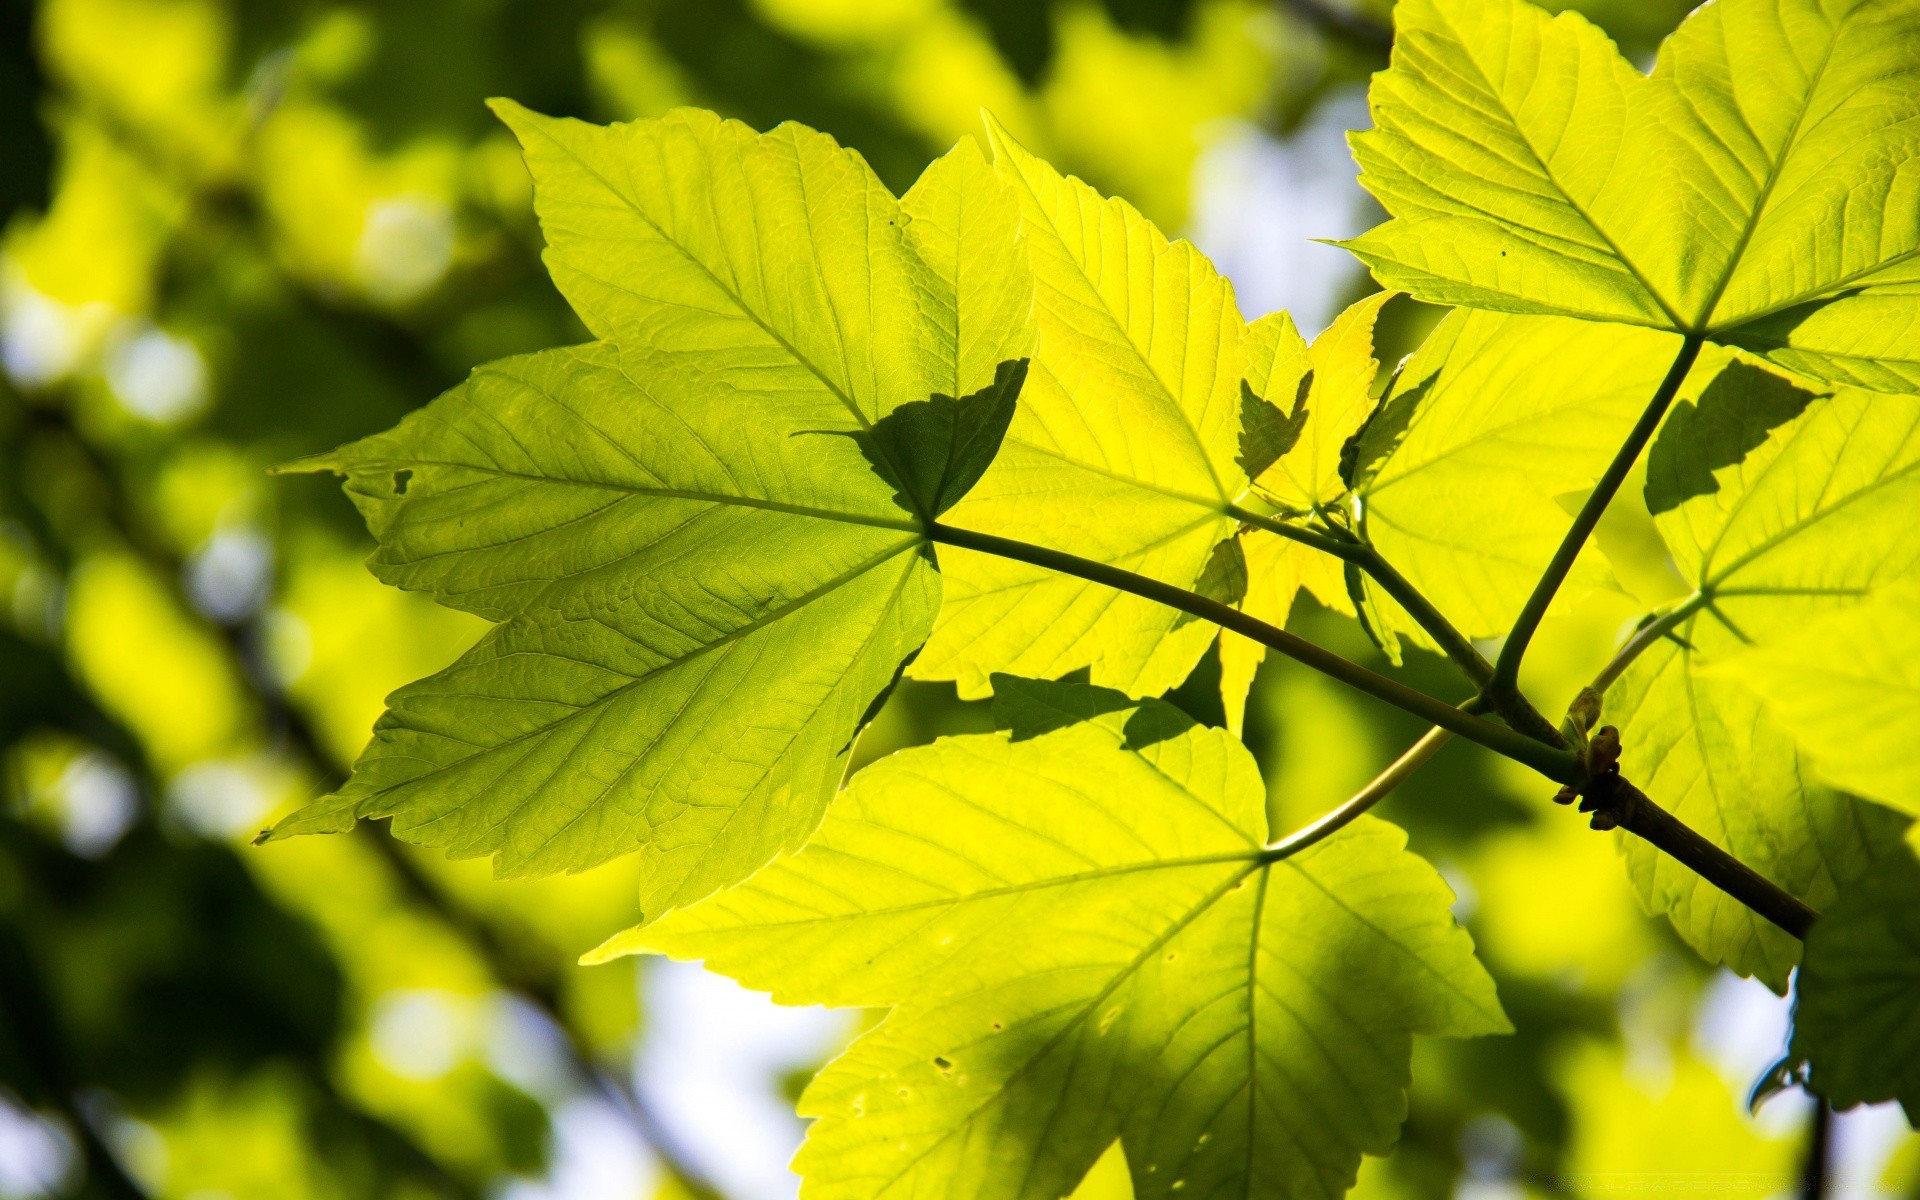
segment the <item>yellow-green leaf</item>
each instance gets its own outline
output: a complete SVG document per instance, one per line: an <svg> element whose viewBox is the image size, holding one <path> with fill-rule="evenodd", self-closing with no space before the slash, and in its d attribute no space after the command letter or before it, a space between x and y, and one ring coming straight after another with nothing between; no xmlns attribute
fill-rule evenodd
<svg viewBox="0 0 1920 1200"><path fill-rule="evenodd" d="M1884 589L1860 605L1822 617L1727 661L1718 672L1759 695L1776 721L1790 733L1829 783L1920 816L1920 584L1909 582Z"/></svg>
<svg viewBox="0 0 1920 1200"><path fill-rule="evenodd" d="M1347 490L1340 474L1341 450L1374 408L1371 391L1378 365L1373 355L1373 329L1381 308L1394 294L1380 291L1349 306L1299 357L1295 344L1300 338L1284 312L1260 319L1250 327L1250 361L1264 370L1265 378L1250 368L1247 386L1274 407L1291 405L1302 422L1291 447L1253 481L1256 491L1282 509L1304 512L1336 501ZM1296 396L1302 381L1302 367L1308 379L1304 396Z"/></svg>
<svg viewBox="0 0 1920 1200"><path fill-rule="evenodd" d="M1804 412L1752 449L1739 422L1705 415L1686 423L1670 447L1663 431L1652 457L1679 479L1709 474L1714 489L1685 496L1656 520L1693 595L1673 614L1671 636L1646 649L1608 693L1605 717L1624 732L1623 772L1685 822L1817 909L1831 901L1839 885L1866 867L1888 813L1832 790L1754 695L1718 667L1755 648L1795 639L1821 619L1914 572L1920 553L1920 399L1847 390L1806 403ZM1702 955L1782 989L1799 953L1798 943L1648 844L1628 837L1622 844L1636 888ZM1706 388L1697 403L1762 414L1770 406L1753 395L1773 387L1765 374L1735 365Z"/></svg>
<svg viewBox="0 0 1920 1200"><path fill-rule="evenodd" d="M1592 486L1656 388L1680 340L1675 335L1564 319L1456 311L1448 315L1402 369L1379 417L1362 434L1356 476L1368 538L1469 637L1495 637L1506 633L1571 520L1556 497ZM1571 575L1568 596L1608 582L1600 557L1588 552Z"/></svg>
<svg viewBox="0 0 1920 1200"><path fill-rule="evenodd" d="M1521 0L1405 0L1396 6L1393 63L1369 91L1376 129L1353 138L1363 182L1394 219L1348 244L1384 283L1432 301L1517 312L1554 313L1692 332L1757 351L1795 370L1829 381L1911 392L1920 385L1920 87L1920 25L1908 0L1722 0L1701 6L1665 43L1650 78L1628 64L1599 30L1575 13L1553 17Z"/></svg>
<svg viewBox="0 0 1920 1200"><path fill-rule="evenodd" d="M1068 1194L1118 1135L1137 1195L1338 1199L1352 1184L1362 1153L1385 1153L1404 1114L1412 1034L1480 1035L1509 1029L1488 977L1449 912L1450 892L1430 866L1405 851L1402 832L1368 816L1298 853L1267 848L1263 783L1239 740L1155 701L1115 711L1096 698L1051 704L1091 718L1017 742L1004 733L949 739L887 758L854 778L808 847L735 889L612 942L602 954L647 950L698 959L786 1002L893 1007L885 1020L815 1078L800 1106L814 1121L796 1163L814 1200L897 1197L1044 1200Z"/></svg>
<svg viewBox="0 0 1920 1200"><path fill-rule="evenodd" d="M502 875L577 870L638 850L648 918L734 882L806 839L838 784L856 731L932 626L940 594L925 527L985 471L1011 418L1025 366L1030 300L1023 266L970 244L984 228L1011 237L1013 212L970 144L935 166L908 213L854 154L797 125L762 134L700 111L602 128L499 105L526 148L555 279L602 342L494 363L396 427L303 465L341 472L380 544L371 565L382 578L499 623L457 664L398 691L346 786L278 826L275 834L343 829L360 817L392 817L396 834L466 857L491 855Z"/></svg>
<svg viewBox="0 0 1920 1200"><path fill-rule="evenodd" d="M993 126L995 166L1021 213L1020 246L978 252L1027 256L1035 282L1037 337L1028 381L1002 452L983 480L947 517L950 524L1056 548L1189 588L1199 582L1215 546L1235 531L1224 510L1247 486L1237 459L1244 331L1229 285L1191 244L1168 240L1125 201L1103 198L1080 180L1062 176ZM1140 598L1008 560L944 546L940 552L946 599L932 639L910 670L918 678L956 680L963 695L984 695L993 671L1052 677L1086 666L1093 681L1143 695L1162 691L1183 679L1211 641L1213 628Z"/></svg>

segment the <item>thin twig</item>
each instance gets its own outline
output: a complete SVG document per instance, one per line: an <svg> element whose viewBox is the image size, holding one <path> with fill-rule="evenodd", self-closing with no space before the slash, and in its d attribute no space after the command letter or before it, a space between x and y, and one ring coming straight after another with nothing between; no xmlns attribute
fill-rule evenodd
<svg viewBox="0 0 1920 1200"><path fill-rule="evenodd" d="M1576 757L1509 728L1481 719L1349 660L1314 643L1211 598L1096 561L1028 543L935 523L929 529L930 540L1032 564L1134 594L1201 618L1274 649L1341 682L1530 767L1558 783L1569 784L1580 782L1583 771Z"/></svg>
<svg viewBox="0 0 1920 1200"><path fill-rule="evenodd" d="M1703 593L1696 593L1673 609L1640 627L1616 653L1595 677L1590 686L1594 692L1604 694L1636 659L1650 647L1667 636L1682 623L1707 604L1709 598Z"/></svg>
<svg viewBox="0 0 1920 1200"><path fill-rule="evenodd" d="M1286 837L1270 843L1261 857L1267 861L1277 861L1299 853L1343 828L1382 800L1436 754L1454 736L1447 730L1436 725L1385 769L1339 806Z"/></svg>
<svg viewBox="0 0 1920 1200"><path fill-rule="evenodd" d="M1352 535L1333 536L1256 513L1237 505L1228 505L1226 514L1248 525L1317 549L1355 566L1365 573L1429 635L1436 645L1476 688L1485 689L1493 676L1493 666L1455 625L1408 579L1372 545ZM1557 729L1524 697L1515 692L1489 707L1513 728L1553 748L1566 746Z"/></svg>

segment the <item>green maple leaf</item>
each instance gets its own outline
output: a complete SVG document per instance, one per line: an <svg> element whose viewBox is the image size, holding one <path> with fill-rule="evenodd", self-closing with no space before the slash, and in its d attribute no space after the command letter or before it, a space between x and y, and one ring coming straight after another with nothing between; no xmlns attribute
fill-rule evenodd
<svg viewBox="0 0 1920 1200"><path fill-rule="evenodd" d="M1373 331L1380 309L1394 294L1382 291L1350 305L1309 347L1286 312L1275 312L1252 323L1248 330L1247 374L1242 384L1242 427L1240 461L1252 481L1252 498L1283 513L1307 514L1318 507L1336 507L1348 489L1340 471L1343 448L1374 409L1371 389L1378 367L1373 352ZM1281 627L1302 588L1326 606L1353 616L1341 562L1327 554L1257 527L1244 527L1237 536L1247 576L1238 605L1244 612ZM1237 733L1243 728L1245 701L1267 647L1225 630L1220 634L1221 690L1229 727Z"/></svg>
<svg viewBox="0 0 1920 1200"><path fill-rule="evenodd" d="M1066 551L1191 589L1199 585L1217 546L1235 531L1224 509L1244 493L1247 479L1238 462L1245 330L1229 285L1191 244L1169 240L1131 206L1059 173L991 125L996 169L1006 189L1008 239L999 256L1032 267L1037 331L1030 374L1001 453L978 486L949 514L948 523ZM964 550L941 549L945 599L934 634L909 671L918 679L955 679L963 696L985 696L995 670L1050 677L1089 667L1093 682L1140 694L1158 694L1187 677L1215 630L1152 602L1037 567ZM1016 218L1022 228L1018 246L1009 236Z"/></svg>
<svg viewBox="0 0 1920 1200"><path fill-rule="evenodd" d="M932 627L941 592L924 529L983 473L1008 423L1023 375L1028 297L958 244L974 212L999 194L970 142L933 167L905 206L886 193L857 155L794 125L764 135L698 111L603 128L499 106L526 146L555 280L603 342L496 362L394 428L302 465L341 472L379 542L374 573L499 623L456 665L398 691L346 786L277 826L275 835L346 828L358 817L392 817L395 833L463 857L492 855L501 875L583 869L637 849L643 856L642 905L649 917L712 892L801 843L825 810L861 721Z"/></svg>
<svg viewBox="0 0 1920 1200"><path fill-rule="evenodd" d="M1599 30L1575 13L1553 17L1519 0L1406 0L1396 6L1393 63L1369 90L1375 129L1352 138L1363 182L1394 218L1348 244L1384 284L1435 302L1518 312L1553 313L1682 331L1745 347L1814 378L1890 391L1920 391L1920 91L1920 24L1907 0L1725 0L1701 6L1665 43L1650 78L1633 69Z"/></svg>
<svg viewBox="0 0 1920 1200"><path fill-rule="evenodd" d="M1678 817L1784 888L1820 909L1870 861L1879 831L1893 815L1822 785L1819 771L1729 666L1753 647L1800 644L1820 620L1920 567L1920 411L1920 399L1843 389L1830 398L1803 397L1804 413L1760 441L1739 421L1701 417L1660 435L1650 461L1665 465L1647 481L1659 527L1694 595L1677 610L1670 637L1648 647L1608 693L1605 718L1621 727L1626 742L1621 770ZM1622 842L1635 888L1705 956L1783 990L1799 944L1645 842ZM1700 400L1764 421L1781 410L1769 376L1736 365L1709 384ZM1685 483L1704 473L1715 482L1710 492Z"/></svg>
<svg viewBox="0 0 1920 1200"><path fill-rule="evenodd" d="M1680 340L1675 335L1565 319L1460 311L1447 315L1401 370L1376 419L1367 425L1351 455L1369 540L1469 637L1498 637L1508 630L1569 525L1559 498L1596 480L1658 383ZM1571 596L1610 582L1604 561L1592 550L1580 559L1565 591ZM1396 632L1424 642L1417 625L1385 601Z"/></svg>
<svg viewBox="0 0 1920 1200"><path fill-rule="evenodd" d="M1791 1053L1809 1063L1811 1087L1837 1108L1898 1099L1911 1122L1920 1122L1920 864L1909 850L1895 849L1847 887L1810 931L1795 988L1796 999Z"/></svg>
<svg viewBox="0 0 1920 1200"><path fill-rule="evenodd" d="M1368 816L1297 852L1268 847L1263 785L1249 752L1226 731L1198 726L1161 701L1114 708L1111 691L1027 681L1013 685L1016 720L1084 712L1090 719L1016 740L1005 734L953 738L895 755L862 772L838 799L810 845L735 889L611 942L599 955L651 950L694 959L787 1002L894 1007L884 1021L820 1074L800 1102L814 1122L796 1162L811 1200L889 1197L1049 1198L1065 1195L1119 1136L1138 1196L1341 1197L1352 1184L1361 1154L1386 1152L1404 1115L1412 1033L1473 1036L1509 1030L1492 984L1448 910L1451 892L1394 827Z"/></svg>
<svg viewBox="0 0 1920 1200"><path fill-rule="evenodd" d="M1826 780L1837 786L1920 816L1920 585L1910 582L1883 589L1861 604L1823 617L1726 662L1717 672L1740 683L1760 697L1778 724L1789 731Z"/></svg>

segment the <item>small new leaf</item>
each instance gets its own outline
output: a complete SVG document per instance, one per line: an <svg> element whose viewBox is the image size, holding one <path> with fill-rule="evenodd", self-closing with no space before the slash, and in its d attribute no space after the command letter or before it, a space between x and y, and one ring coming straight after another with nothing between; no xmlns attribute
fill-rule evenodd
<svg viewBox="0 0 1920 1200"><path fill-rule="evenodd" d="M1020 742L1002 734L950 738L886 758L853 779L808 847L733 890L609 943L598 955L648 950L697 959L785 1002L891 1007L886 1019L819 1074L800 1101L813 1123L795 1163L813 1200L1048 1200L1068 1194L1118 1136L1141 1200L1209 1197L1336 1200L1352 1185L1362 1154L1387 1151L1404 1116L1412 1034L1479 1035L1509 1030L1490 980L1449 911L1450 890L1392 826L1368 816L1295 853L1267 848L1264 787L1249 752L1226 731L1198 726L1161 701L1113 712L1092 698L1052 703L1100 715Z"/></svg>
<svg viewBox="0 0 1920 1200"><path fill-rule="evenodd" d="M1027 376L1028 359L1000 362L992 384L960 399L935 393L930 399L903 403L858 436L863 450L874 471L893 488L902 508L934 520L963 498L992 463L1014 415L1020 390Z"/></svg>
<svg viewBox="0 0 1920 1200"><path fill-rule="evenodd" d="M1285 511L1305 512L1336 503L1346 490L1341 473L1342 448L1375 408L1370 391L1379 367L1373 355L1373 332L1380 310L1396 293L1379 291L1349 306L1309 347L1302 342L1289 317L1281 312L1255 322L1250 328L1250 377L1243 385L1247 393L1273 398L1291 395L1293 399L1284 434L1286 444L1260 473L1251 475L1255 491Z"/></svg>
<svg viewBox="0 0 1920 1200"><path fill-rule="evenodd" d="M1313 374L1310 370L1299 379L1290 413L1257 395L1249 382L1242 380L1241 418L1242 422L1240 450L1237 460L1249 478L1257 478L1295 446L1306 423L1306 407Z"/></svg>

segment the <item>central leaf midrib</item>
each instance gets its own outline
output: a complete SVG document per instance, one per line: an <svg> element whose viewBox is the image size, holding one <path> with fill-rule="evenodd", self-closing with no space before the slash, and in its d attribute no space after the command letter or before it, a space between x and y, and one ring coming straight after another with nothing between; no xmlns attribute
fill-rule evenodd
<svg viewBox="0 0 1920 1200"><path fill-rule="evenodd" d="M1581 220L1599 236L1648 295L1677 327L1684 326L1676 311L1609 233L1599 224L1559 181L1534 144L1477 57L1469 52L1464 56L1473 66L1488 94L1506 117L1521 144L1525 146L1538 165L1543 175ZM1452 29L1453 38L1464 48L1472 43L1456 29Z"/></svg>
<svg viewBox="0 0 1920 1200"><path fill-rule="evenodd" d="M1792 155L1813 96L1833 58L1834 50L1841 37L1841 29L1835 28L1819 63L1809 78L1791 127L1769 169L1718 282L1703 304L1694 327L1695 333L1712 329L1714 315L1756 231L1786 162Z"/></svg>
<svg viewBox="0 0 1920 1200"><path fill-rule="evenodd" d="M818 508L752 497L710 493L689 489L656 488L617 482L535 474L466 462L413 458L366 461L355 468L379 474L394 469L425 466L464 470L497 477L557 486L590 488L648 497L678 499L777 512L846 524L895 530L921 535L925 533L918 523L906 518L897 519Z"/></svg>
<svg viewBox="0 0 1920 1200"><path fill-rule="evenodd" d="M475 751L443 766L395 782L361 796L355 803L365 805L394 791L533 738L544 736L574 721L603 710L609 704L651 680L741 640L792 615L901 554L918 548L918 540L891 547L882 553L839 574L774 610L761 615L724 635L647 670L554 721ZM407 725L410 731L428 736L444 736L436 732ZM531 624L525 609L511 621Z"/></svg>

